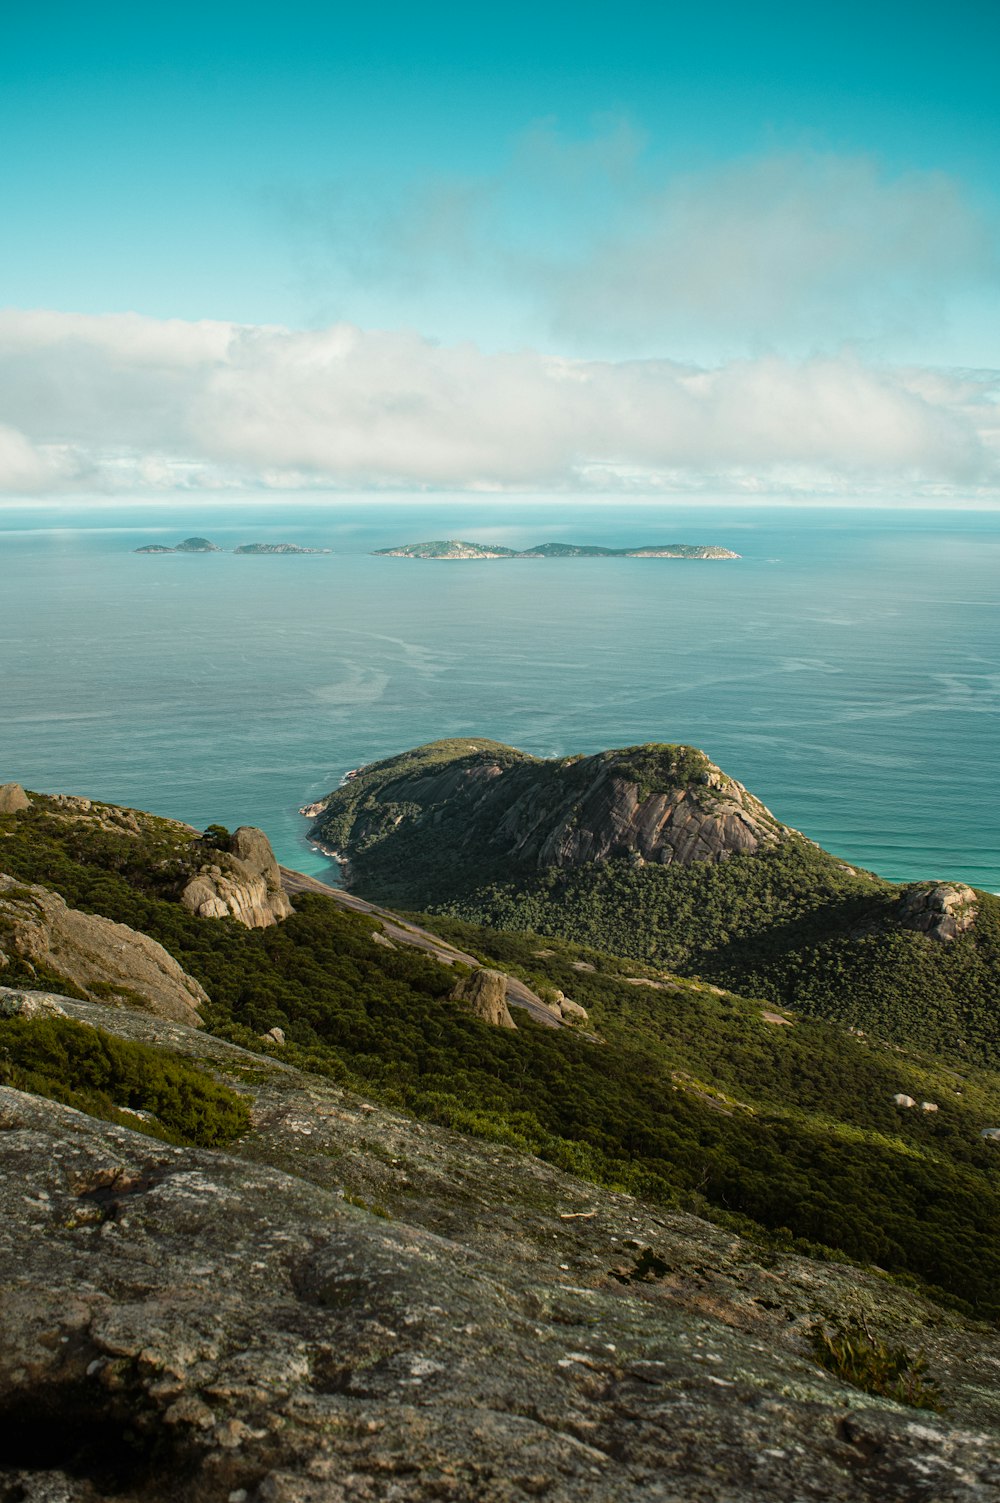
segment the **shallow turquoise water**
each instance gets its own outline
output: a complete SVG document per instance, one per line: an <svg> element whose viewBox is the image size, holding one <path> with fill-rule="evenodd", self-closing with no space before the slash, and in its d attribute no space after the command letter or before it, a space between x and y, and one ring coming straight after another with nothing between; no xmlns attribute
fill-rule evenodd
<svg viewBox="0 0 1000 1503"><path fill-rule="evenodd" d="M260 823L286 863L329 876L330 864L307 847L297 807L331 789L347 769L423 741L454 735L487 735L548 756L657 739L695 743L764 799L777 815L827 847L894 879L945 876L1000 890L1000 515L634 507L415 504L378 506L344 502L326 507L0 512L0 661L3 665L0 776L40 789L83 792L205 824ZM743 554L739 562L591 560L435 564L369 557L368 548L445 535L522 544L556 538L630 545L658 541L719 542ZM196 531L223 544L284 538L334 547L330 557L141 557L129 551L142 542L178 539Z"/></svg>

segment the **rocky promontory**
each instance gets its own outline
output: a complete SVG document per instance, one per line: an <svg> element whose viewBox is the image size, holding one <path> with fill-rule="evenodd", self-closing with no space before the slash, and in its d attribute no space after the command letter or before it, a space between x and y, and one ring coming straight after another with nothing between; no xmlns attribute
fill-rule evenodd
<svg viewBox="0 0 1000 1503"><path fill-rule="evenodd" d="M363 872L378 845L393 845L420 832L440 842L446 829L453 859L473 858L538 870L607 862L619 858L664 866L723 861L734 855L753 853L780 840L784 829L763 804L696 749L673 745L651 745L545 762L494 742L458 741L436 743L365 767L323 802L309 834L351 857L352 870Z"/></svg>

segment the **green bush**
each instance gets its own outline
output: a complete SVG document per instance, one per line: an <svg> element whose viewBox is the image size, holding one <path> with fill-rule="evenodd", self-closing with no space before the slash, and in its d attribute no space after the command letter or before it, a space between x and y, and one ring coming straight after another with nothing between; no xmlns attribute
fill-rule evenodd
<svg viewBox="0 0 1000 1503"><path fill-rule="evenodd" d="M223 1146L245 1133L251 1124L248 1106L240 1096L191 1064L156 1047L127 1041L64 1017L26 1018L0 1019L0 1082L74 1107L90 1115L144 1131L172 1142L211 1147Z"/></svg>
<svg viewBox="0 0 1000 1503"><path fill-rule="evenodd" d="M927 1376L927 1360L922 1351L911 1355L904 1346L891 1347L869 1330L863 1319L817 1322L808 1332L812 1352L819 1363L842 1380L866 1392L886 1397L911 1407L941 1411L942 1407L937 1387Z"/></svg>

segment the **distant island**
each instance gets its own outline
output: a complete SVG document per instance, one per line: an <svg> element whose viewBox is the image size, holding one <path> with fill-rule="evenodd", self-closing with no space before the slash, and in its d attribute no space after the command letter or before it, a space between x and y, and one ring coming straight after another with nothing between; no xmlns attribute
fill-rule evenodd
<svg viewBox="0 0 1000 1503"><path fill-rule="evenodd" d="M141 554L206 553L224 551L204 537L192 537L184 540L172 548L165 545L153 544L135 549L134 552Z"/></svg>
<svg viewBox="0 0 1000 1503"><path fill-rule="evenodd" d="M234 553L240 555L279 555L330 554L332 550L324 548L314 548L304 547L288 543L255 543L236 547Z"/></svg>
<svg viewBox="0 0 1000 1503"><path fill-rule="evenodd" d="M279 543L255 543L237 546L232 553L239 555L301 555L330 554L332 550L324 548L309 548L285 542ZM145 545L132 551L139 554L163 554L194 553L201 554L225 551L206 538L191 537L172 547L158 544Z"/></svg>
<svg viewBox="0 0 1000 1503"><path fill-rule="evenodd" d="M571 557L633 558L732 559L741 557L736 552L713 545L694 545L679 543L658 544L619 549L594 545L551 542L520 550L459 540L435 540L373 551L378 556L441 560L566 558Z"/></svg>

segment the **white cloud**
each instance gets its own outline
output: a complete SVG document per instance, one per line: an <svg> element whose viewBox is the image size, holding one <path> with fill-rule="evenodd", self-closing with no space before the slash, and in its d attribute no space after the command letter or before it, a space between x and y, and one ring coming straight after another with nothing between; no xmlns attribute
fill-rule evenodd
<svg viewBox="0 0 1000 1503"><path fill-rule="evenodd" d="M927 329L940 321L949 296L971 285L997 285L1000 270L994 229L953 179L942 173L912 172L894 178L881 173L871 158L809 151L742 159L709 170L672 176L662 183L632 192L606 231L554 268L546 284L556 328L615 337L722 335L728 342L759 341L771 348L803 342L811 346Z"/></svg>
<svg viewBox="0 0 1000 1503"><path fill-rule="evenodd" d="M799 491L933 489L963 495L973 488L999 497L994 379L990 374L875 368L848 354L795 362L770 355L705 369L666 360L615 362L557 358L529 351L489 355L471 344L443 347L410 332L365 331L344 323L319 331L156 320L130 315L98 317L8 311L0 316L0 486L13 494L82 488L146 492L177 486L247 485L297 489L310 486L521 489L791 487Z"/></svg>
<svg viewBox="0 0 1000 1503"><path fill-rule="evenodd" d="M274 204L300 258L303 284L313 308L378 307L399 323L418 321L421 327L476 329L493 338L498 318L512 328L541 332L578 353L649 354L669 345L700 356L707 350L813 352L869 340L886 349L927 349L967 317L967 303L994 309L1000 286L1000 231L996 202L976 201L960 181L940 171L891 173L869 155L810 150L773 151L695 167L656 159L626 123L610 121L586 139L571 138L546 124L526 133L491 177L413 182L387 203L375 192L358 201L343 185L275 195Z"/></svg>

